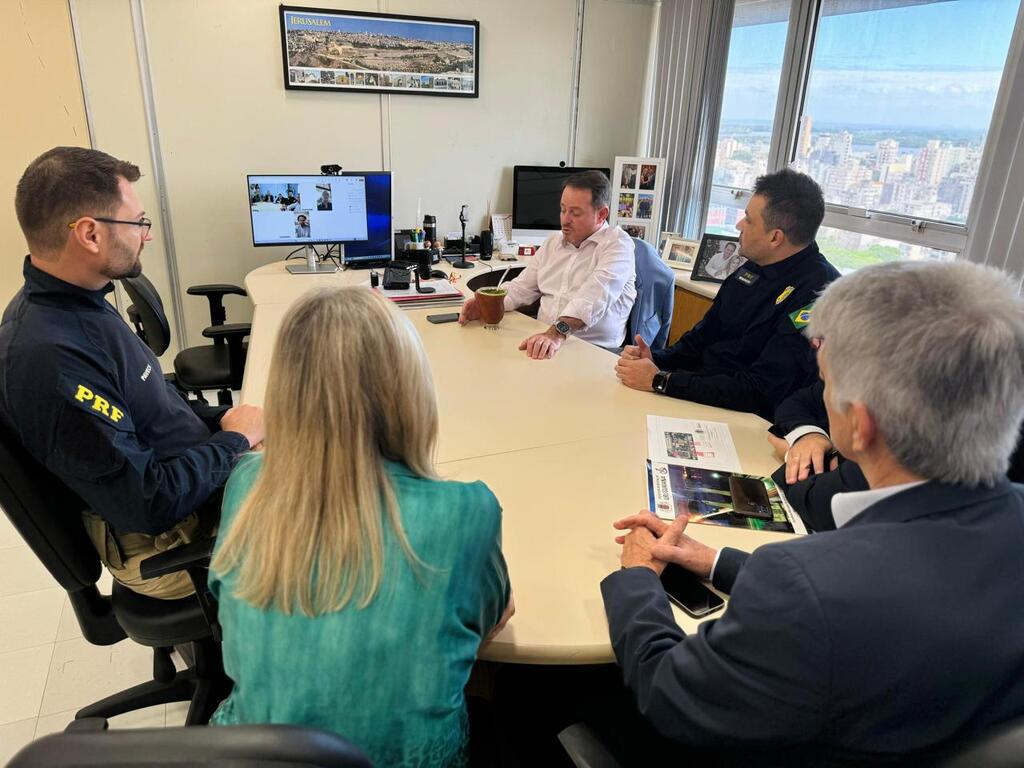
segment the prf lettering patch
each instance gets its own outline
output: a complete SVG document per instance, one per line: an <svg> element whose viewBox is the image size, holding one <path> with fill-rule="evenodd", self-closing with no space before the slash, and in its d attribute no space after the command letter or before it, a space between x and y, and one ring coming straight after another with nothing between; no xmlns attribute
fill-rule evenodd
<svg viewBox="0 0 1024 768"><path fill-rule="evenodd" d="M809 323L811 312L814 304L813 302L790 314L789 316L795 328L801 329Z"/></svg>
<svg viewBox="0 0 1024 768"><path fill-rule="evenodd" d="M110 403L109 400L82 384L77 384L73 397L78 402L89 406L89 409L105 417L110 421L115 424L121 421L124 416L124 412L120 409Z"/></svg>
<svg viewBox="0 0 1024 768"><path fill-rule="evenodd" d="M776 306L780 304L786 300L792 293L796 288L793 286L787 286L780 294L777 298L775 302Z"/></svg>

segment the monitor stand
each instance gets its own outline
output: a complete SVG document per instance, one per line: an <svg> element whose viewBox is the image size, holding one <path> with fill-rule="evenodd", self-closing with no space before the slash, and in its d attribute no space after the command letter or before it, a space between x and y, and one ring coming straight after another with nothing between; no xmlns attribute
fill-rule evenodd
<svg viewBox="0 0 1024 768"><path fill-rule="evenodd" d="M306 263L302 265L287 265L287 271L292 274L328 274L335 273L339 270L336 265L319 261L316 253L314 249L307 245L305 249ZM341 255L343 259L343 249Z"/></svg>

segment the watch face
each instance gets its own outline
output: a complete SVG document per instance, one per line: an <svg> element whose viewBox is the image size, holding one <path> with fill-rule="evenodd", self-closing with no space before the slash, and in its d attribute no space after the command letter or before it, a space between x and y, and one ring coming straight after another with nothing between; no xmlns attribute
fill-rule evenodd
<svg viewBox="0 0 1024 768"><path fill-rule="evenodd" d="M563 321L557 321L554 327L561 334L566 336L570 335L571 331L571 326L567 323Z"/></svg>

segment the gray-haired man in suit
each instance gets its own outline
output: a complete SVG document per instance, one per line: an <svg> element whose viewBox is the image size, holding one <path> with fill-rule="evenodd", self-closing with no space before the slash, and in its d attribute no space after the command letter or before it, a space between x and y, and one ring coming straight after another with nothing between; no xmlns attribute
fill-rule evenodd
<svg viewBox="0 0 1024 768"><path fill-rule="evenodd" d="M831 508L837 530L759 547L751 556L733 549L712 550L684 534L685 520L666 524L646 512L620 521L623 569L604 579L602 588L615 654L641 714L658 736L680 757L679 745L743 748L805 747L819 764L837 758L876 758L920 752L973 737L1024 712L1024 612L1020 607L1024 573L1024 489L1004 478L1024 412L1024 307L1006 274L964 262L946 264L910 262L869 266L830 285L817 303L807 332L818 355L832 440L838 450L861 467L870 490L836 495ZM724 615L688 637L676 624L657 576L668 562L678 563L731 595Z"/></svg>

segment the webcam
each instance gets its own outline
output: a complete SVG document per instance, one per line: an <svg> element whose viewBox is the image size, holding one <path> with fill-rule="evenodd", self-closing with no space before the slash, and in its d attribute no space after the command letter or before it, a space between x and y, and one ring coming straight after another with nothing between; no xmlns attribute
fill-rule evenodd
<svg viewBox="0 0 1024 768"><path fill-rule="evenodd" d="M339 175L342 171L342 166L335 164L320 165L321 174L326 175Z"/></svg>

